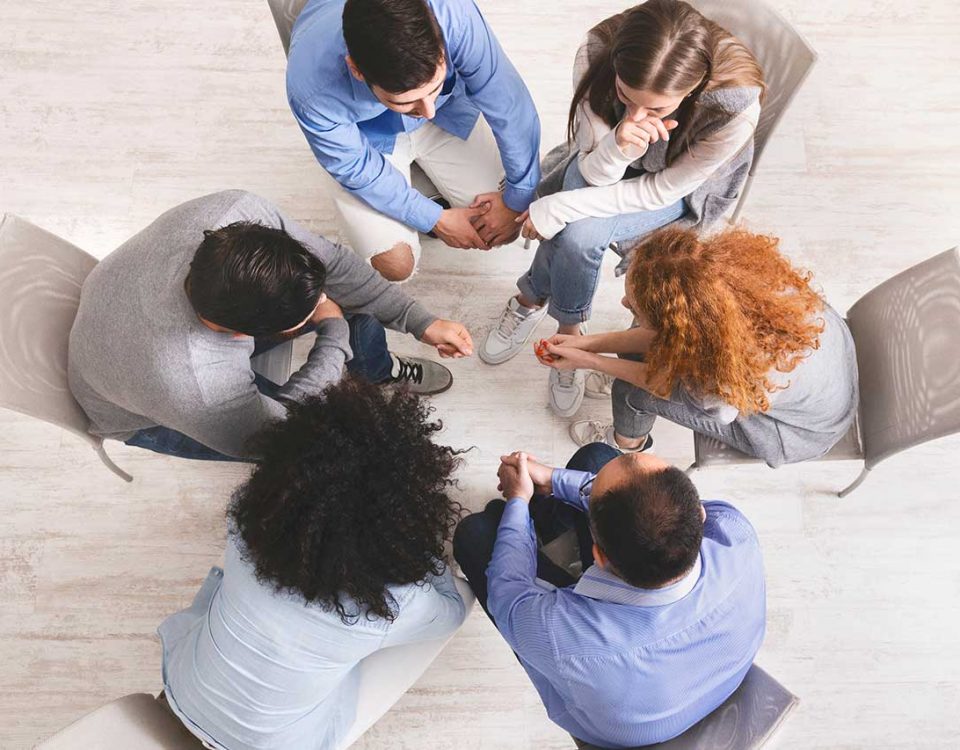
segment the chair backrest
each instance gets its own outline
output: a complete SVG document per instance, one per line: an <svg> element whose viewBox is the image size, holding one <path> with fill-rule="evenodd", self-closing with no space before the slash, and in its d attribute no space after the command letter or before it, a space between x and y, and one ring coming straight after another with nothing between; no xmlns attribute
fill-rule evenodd
<svg viewBox="0 0 960 750"><path fill-rule="evenodd" d="M772 736L786 717L799 702L798 698L761 668L753 664L738 689L725 702L706 717L679 736L667 742L645 746L645 749L672 750L755 750L763 746ZM600 750L593 746L577 741L580 750Z"/></svg>
<svg viewBox="0 0 960 750"><path fill-rule="evenodd" d="M688 0L690 4L707 17L731 33L750 49L762 67L767 90L754 140L755 155L750 173L754 172L771 134L816 61L817 54L791 24L763 0Z"/></svg>
<svg viewBox="0 0 960 750"><path fill-rule="evenodd" d="M289 53L289 45L293 25L308 0L267 0L269 4L285 53Z"/></svg>
<svg viewBox="0 0 960 750"><path fill-rule="evenodd" d="M876 287L855 303L848 313L848 322L856 344L860 385L860 421L866 468L871 468L887 457L924 442L960 431L960 260L960 253L954 248L907 269Z"/></svg>
<svg viewBox="0 0 960 750"><path fill-rule="evenodd" d="M123 748L142 750L203 750L204 744L190 733L164 703L147 694L139 693L125 696L101 707L82 717L37 746L36 750L113 750Z"/></svg>
<svg viewBox="0 0 960 750"><path fill-rule="evenodd" d="M89 420L71 394L67 381L67 358L69 334L77 311L82 283L97 263L96 259L64 240L12 215L4 215L0 224L0 406L50 422L90 440L88 433Z"/></svg>

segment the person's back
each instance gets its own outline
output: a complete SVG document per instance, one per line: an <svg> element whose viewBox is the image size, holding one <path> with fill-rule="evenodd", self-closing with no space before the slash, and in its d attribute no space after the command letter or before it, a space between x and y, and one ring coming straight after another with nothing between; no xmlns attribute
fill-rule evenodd
<svg viewBox="0 0 960 750"><path fill-rule="evenodd" d="M500 488L507 503L496 501L461 522L454 540L454 552L478 599L527 672L551 719L580 741L606 748L628 748L662 742L677 736L721 705L741 684L762 642L765 629L765 586L761 554L756 534L746 518L728 503L702 500L687 474L649 453L623 454L600 442L580 448L565 469L546 467L520 451L501 458ZM578 581L538 549L538 538L547 542L574 528L584 571Z"/></svg>
<svg viewBox="0 0 960 750"><path fill-rule="evenodd" d="M183 404L183 411L195 410L217 397L217 391L228 392L238 373L249 371L249 357L253 350L253 340L229 339L202 324L184 292L184 282L204 231L241 219L270 220L263 209L266 204L241 191L226 191L195 199L169 210L102 260L84 282L77 316L70 335L68 370L71 390L93 423L93 431L100 436L125 439L137 430L157 425L173 400ZM198 371L203 377L183 377L192 370ZM239 368L229 366L235 359Z"/></svg>
<svg viewBox="0 0 960 750"><path fill-rule="evenodd" d="M233 533L228 539L223 570L213 569L204 590L190 610L167 619L159 630L164 642L164 684L175 711L199 737L231 750L252 748L333 747L353 723L359 685L358 662L379 649L420 639L441 638L455 631L466 614L448 569L442 576L430 576L427 583L386 587L398 613L394 621L366 617L363 609L350 599L343 602L351 624L345 623L335 611L306 603L301 596L278 591L258 581L254 567L244 559L242 541ZM302 744L309 736L312 744Z"/></svg>
<svg viewBox="0 0 960 750"><path fill-rule="evenodd" d="M552 684L555 696L541 694L551 718L563 727L565 714L590 733L588 738L604 746L630 747L664 741L680 734L726 700L741 683L764 637L765 595L761 553L754 529L740 512L724 502L705 502L706 512L698 578L690 592L670 603L668 590L627 592L637 603L591 597L589 573L573 588L557 589L543 636L543 646L552 649L564 680ZM525 661L523 649L517 655Z"/></svg>
<svg viewBox="0 0 960 750"><path fill-rule="evenodd" d="M467 610L440 556L459 509L445 491L458 460L454 451L429 440L439 426L426 421L427 409L409 393L385 391L363 381L350 380L329 388L323 396L292 406L288 419L270 427L256 439L263 457L249 482L238 490L229 510L230 530L223 569L214 568L189 609L171 616L161 626L164 690L172 709L192 732L213 746L234 750L336 747L353 723L361 686L358 664L378 650L417 641L446 639L461 625Z"/></svg>

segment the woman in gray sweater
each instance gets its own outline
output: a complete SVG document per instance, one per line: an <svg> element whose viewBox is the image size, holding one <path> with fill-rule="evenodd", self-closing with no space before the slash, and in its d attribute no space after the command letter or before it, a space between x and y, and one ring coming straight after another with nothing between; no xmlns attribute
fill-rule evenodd
<svg viewBox="0 0 960 750"><path fill-rule="evenodd" d="M850 428L858 408L858 377L854 342L845 322L810 286L810 274L796 270L779 252L777 239L734 228L704 240L691 230L668 228L656 233L636 249L627 273L624 303L635 315L635 325L626 331L581 337L557 335L541 348L540 362L555 369L590 368L613 378L613 425L584 420L571 425L571 435L580 445L600 440L624 451L643 450L653 443L648 434L659 415L765 461L771 466L823 456Z"/></svg>

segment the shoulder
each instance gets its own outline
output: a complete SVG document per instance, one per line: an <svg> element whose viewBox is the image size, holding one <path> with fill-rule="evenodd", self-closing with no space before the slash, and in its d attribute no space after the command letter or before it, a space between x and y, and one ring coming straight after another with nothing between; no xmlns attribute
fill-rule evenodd
<svg viewBox="0 0 960 750"><path fill-rule="evenodd" d="M733 546L742 545L759 548L759 544L756 531L745 515L734 506L724 501L716 500L708 500L703 503L706 514L706 518L704 526L704 538L712 540L726 546Z"/></svg>

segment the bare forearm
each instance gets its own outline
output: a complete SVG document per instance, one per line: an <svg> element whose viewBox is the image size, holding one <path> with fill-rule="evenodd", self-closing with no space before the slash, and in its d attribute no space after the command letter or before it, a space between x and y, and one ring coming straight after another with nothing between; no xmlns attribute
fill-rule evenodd
<svg viewBox="0 0 960 750"><path fill-rule="evenodd" d="M650 390L648 379L648 364L595 354L590 356L590 368L627 382L639 388Z"/></svg>
<svg viewBox="0 0 960 750"><path fill-rule="evenodd" d="M656 332L646 328L635 327L625 330L584 336L582 342L578 343L578 348L594 353L609 354L643 354L647 352Z"/></svg>

